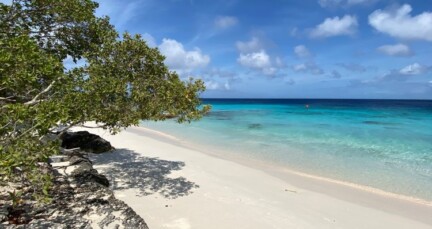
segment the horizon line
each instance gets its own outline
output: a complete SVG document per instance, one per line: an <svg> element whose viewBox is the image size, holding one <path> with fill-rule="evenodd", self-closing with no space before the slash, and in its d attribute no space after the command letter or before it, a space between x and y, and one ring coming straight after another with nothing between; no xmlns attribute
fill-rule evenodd
<svg viewBox="0 0 432 229"><path fill-rule="evenodd" d="M259 100L408 100L415 101L413 100L420 101L432 101L432 99L419 99L401 98L403 99L397 98L350 98L255 98L251 97L247 98L248 97L236 98L237 97L226 98L214 97L208 98L210 97L202 98L202 97L199 99L228 99L247 100L252 100L250 99Z"/></svg>

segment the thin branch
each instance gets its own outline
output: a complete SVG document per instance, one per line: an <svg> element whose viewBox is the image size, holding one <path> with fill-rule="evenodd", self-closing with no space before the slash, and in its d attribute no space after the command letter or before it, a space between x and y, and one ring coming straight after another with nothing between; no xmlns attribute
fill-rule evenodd
<svg viewBox="0 0 432 229"><path fill-rule="evenodd" d="M34 105L42 101L43 100L39 100L40 97L44 94L48 92L53 86L56 82L56 80L54 80L50 85L37 95L30 101L26 102L25 105Z"/></svg>
<svg viewBox="0 0 432 229"><path fill-rule="evenodd" d="M22 137L28 133L29 133L37 128L39 125L35 125L33 126L22 133L17 137L14 139L18 139Z"/></svg>
<svg viewBox="0 0 432 229"><path fill-rule="evenodd" d="M29 97L28 96L28 95L34 92L35 90L36 92L36 89L32 89L28 91L25 96L19 96L23 98Z"/></svg>
<svg viewBox="0 0 432 229"><path fill-rule="evenodd" d="M12 102L16 102L16 100L12 99L10 99L14 97L12 96L8 97L0 97L0 100L3 101Z"/></svg>
<svg viewBox="0 0 432 229"><path fill-rule="evenodd" d="M79 124L80 123L82 123L82 121L77 121L72 123L68 126L69 127L64 128L57 136L58 139L62 138L65 133L71 128Z"/></svg>
<svg viewBox="0 0 432 229"><path fill-rule="evenodd" d="M80 127L88 128L93 129L102 128L106 127L106 125L102 125L92 126L80 125Z"/></svg>
<svg viewBox="0 0 432 229"><path fill-rule="evenodd" d="M0 130L5 128L13 122L11 121L8 122L8 123L0 128Z"/></svg>

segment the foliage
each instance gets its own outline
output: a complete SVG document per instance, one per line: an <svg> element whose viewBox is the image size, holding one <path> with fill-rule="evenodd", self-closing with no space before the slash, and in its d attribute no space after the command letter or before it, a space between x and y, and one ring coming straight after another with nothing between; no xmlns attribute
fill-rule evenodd
<svg viewBox="0 0 432 229"><path fill-rule="evenodd" d="M210 108L200 105L199 95L205 88L203 82L199 80L182 81L176 73L169 70L164 64L164 58L156 48L149 48L144 40L138 35L132 35L125 33L120 37L109 21L109 17L95 17L95 10L99 5L90 0L14 0L11 5L0 4L0 175L0 179L4 181L18 180L23 182L42 183L37 189L46 194L49 187L49 181L46 176L40 177L36 176L37 162L46 161L49 156L59 151L57 137L51 134L61 126L65 132L68 128L90 121L94 121L114 133L125 127L138 124L140 120L164 120L170 116L176 117L179 122L197 120ZM67 67L72 62L77 63L80 59L85 65L74 65Z"/></svg>

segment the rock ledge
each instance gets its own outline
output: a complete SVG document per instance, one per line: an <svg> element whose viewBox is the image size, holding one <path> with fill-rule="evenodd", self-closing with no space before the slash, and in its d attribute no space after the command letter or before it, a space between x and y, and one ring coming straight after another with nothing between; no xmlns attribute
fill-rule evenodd
<svg viewBox="0 0 432 229"><path fill-rule="evenodd" d="M122 201L115 198L113 192L108 188L109 182L106 177L93 168L92 163L87 157L86 151L91 151L93 150L76 148L77 149L62 149L62 155L53 156L50 160L50 165L47 164L41 165L53 175L53 187L50 192L52 199L51 203L40 206L34 201L26 201L31 198L28 194L25 202L26 203L12 209L11 201L7 201L8 195L8 191L15 189L21 190L25 193L29 193L30 187L22 187L17 184L11 184L7 187L0 187L0 228L53 228L57 229L70 228L78 228L82 229L97 228L116 228L149 229L144 220Z"/></svg>

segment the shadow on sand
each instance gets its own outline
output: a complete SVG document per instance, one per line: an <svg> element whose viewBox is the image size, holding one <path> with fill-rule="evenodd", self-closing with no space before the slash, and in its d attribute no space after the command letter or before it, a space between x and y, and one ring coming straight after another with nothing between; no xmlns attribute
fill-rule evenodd
<svg viewBox="0 0 432 229"><path fill-rule="evenodd" d="M157 193L169 199L173 199L191 194L194 188L199 188L199 186L183 177L170 178L169 176L172 172L180 170L185 166L185 162L163 160L156 158L145 157L133 151L125 149L118 149L114 151L104 154L92 155L91 158L95 165L106 167L101 169L100 168L102 174L106 175L110 182L110 187L114 190L130 189L131 188L138 189L140 195L149 195Z"/></svg>

